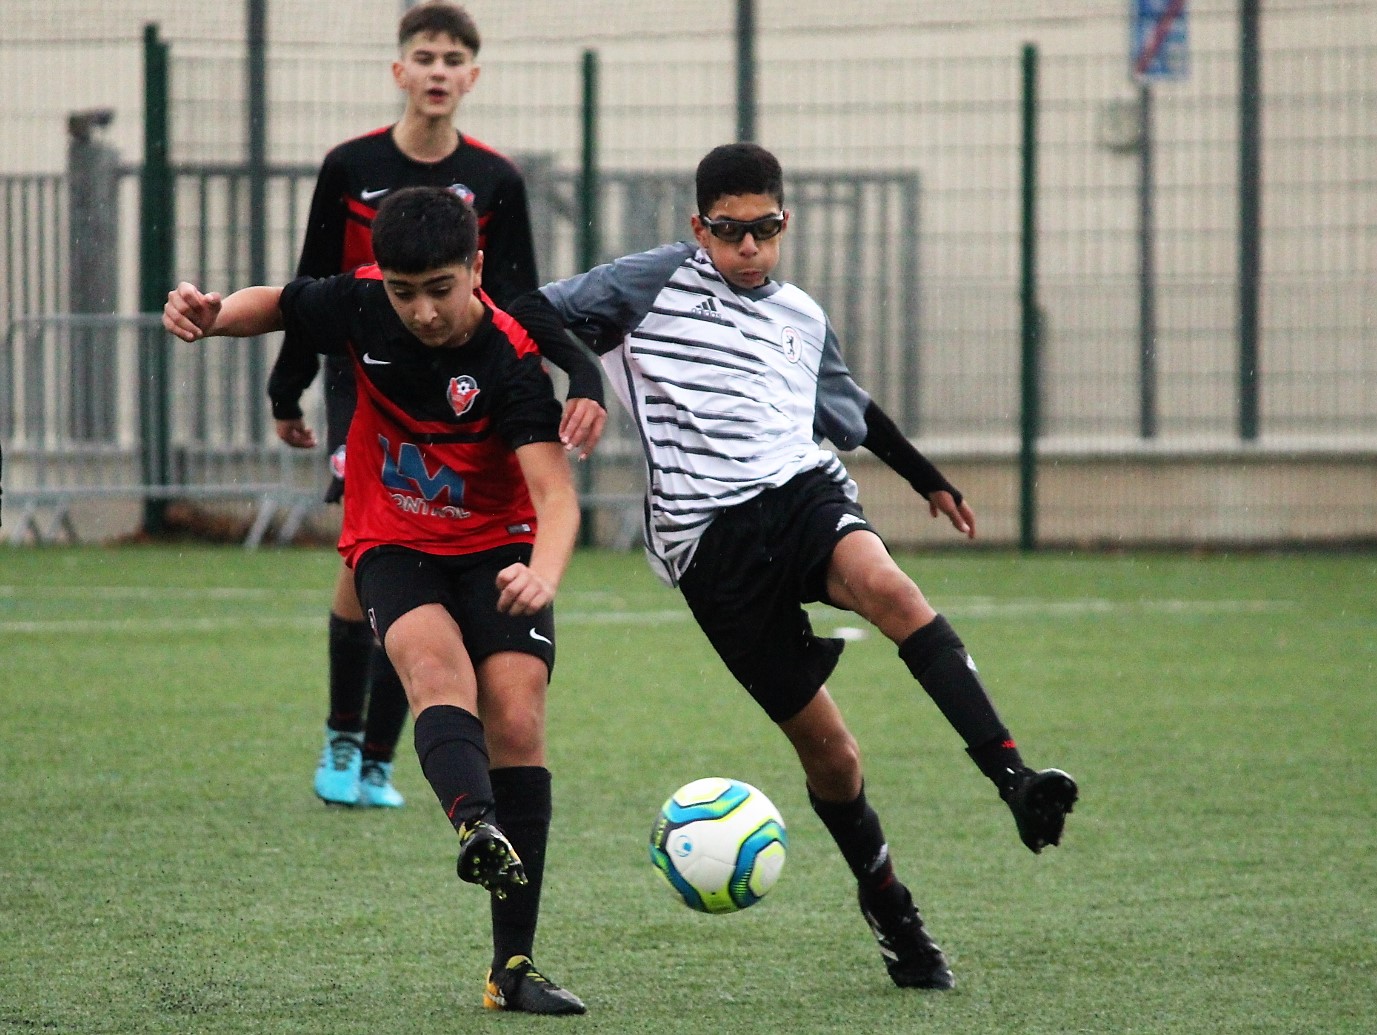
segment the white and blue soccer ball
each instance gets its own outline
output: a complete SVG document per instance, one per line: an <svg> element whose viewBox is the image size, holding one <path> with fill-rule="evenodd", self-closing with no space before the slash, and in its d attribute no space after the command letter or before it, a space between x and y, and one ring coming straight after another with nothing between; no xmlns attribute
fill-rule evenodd
<svg viewBox="0 0 1377 1035"><path fill-rule="evenodd" d="M757 903L778 880L787 854L787 834L783 819L768 797L754 786L737 780L714 777L695 780L678 789L663 805L651 831L650 859L680 900L697 911L718 914L739 911Z"/></svg>

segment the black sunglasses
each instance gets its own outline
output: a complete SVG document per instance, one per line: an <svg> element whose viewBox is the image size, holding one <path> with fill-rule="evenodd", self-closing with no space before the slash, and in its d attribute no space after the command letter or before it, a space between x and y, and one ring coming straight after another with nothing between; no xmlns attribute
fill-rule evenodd
<svg viewBox="0 0 1377 1035"><path fill-rule="evenodd" d="M748 233L758 242L769 240L779 235L785 227L785 215L781 213L768 215L751 221L744 221L726 218L712 219L704 215L699 216L700 223L714 236L727 243L733 244L740 243Z"/></svg>

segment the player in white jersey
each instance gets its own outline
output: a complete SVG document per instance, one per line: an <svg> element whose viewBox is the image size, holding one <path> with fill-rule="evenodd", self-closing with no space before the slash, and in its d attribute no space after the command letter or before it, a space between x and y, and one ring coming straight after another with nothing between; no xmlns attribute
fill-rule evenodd
<svg viewBox="0 0 1377 1035"><path fill-rule="evenodd" d="M860 904L894 983L902 987L951 989L955 979L893 867L878 816L866 799L858 746L825 686L843 643L815 636L801 603L820 600L863 616L899 647L899 656L966 743L968 752L1012 810L1021 839L1034 853L1059 842L1078 787L1064 771L1029 769L988 695L960 638L891 557L859 505L855 484L823 439L846 451L864 445L904 478L961 533L974 537L976 520L969 504L852 379L824 311L803 290L770 280L788 224L780 165L771 153L754 144L730 144L711 151L697 167L697 213L690 219L695 241L635 254L541 289L544 318L565 324L599 353L616 392L636 422L647 464L645 539L649 559L661 578L680 589L700 626L733 674L792 742L804 769L810 800L857 879Z"/></svg>

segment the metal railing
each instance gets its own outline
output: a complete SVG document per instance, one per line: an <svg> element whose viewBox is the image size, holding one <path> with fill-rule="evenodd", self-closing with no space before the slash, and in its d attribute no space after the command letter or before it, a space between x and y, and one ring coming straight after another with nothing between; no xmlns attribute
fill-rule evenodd
<svg viewBox="0 0 1377 1035"><path fill-rule="evenodd" d="M0 432L5 437L7 528L11 542L76 536L71 509L90 501L120 499L148 501L249 499L258 502L257 517L246 539L250 546L261 541L275 517L285 517L278 538L293 535L316 496L300 488L302 463L275 441L269 443L245 417L245 401L262 391L245 376L246 352L263 344L215 340L188 346L166 334L157 315L50 314L11 321L0 354Z"/></svg>

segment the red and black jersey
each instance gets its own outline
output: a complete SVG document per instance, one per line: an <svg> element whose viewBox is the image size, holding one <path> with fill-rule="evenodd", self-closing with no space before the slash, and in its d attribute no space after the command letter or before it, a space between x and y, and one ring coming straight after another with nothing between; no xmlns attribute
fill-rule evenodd
<svg viewBox="0 0 1377 1035"><path fill-rule="evenodd" d="M287 332L319 353L351 357L359 399L347 439L344 520L338 549L351 568L367 549L390 543L440 555L466 554L510 543L535 541L535 512L514 450L525 444L557 440L561 410L535 344L508 314L488 307L474 335L460 347L429 348L408 332L386 296L379 271L372 265L325 279L299 278L284 288L280 303Z"/></svg>
<svg viewBox="0 0 1377 1035"><path fill-rule="evenodd" d="M525 184L520 172L510 160L481 142L460 134L457 148L441 161L429 163L415 161L398 149L389 126L337 145L323 159L309 212L304 243L297 270L298 276L327 277L373 262L370 227L378 206L391 191L410 186L447 187L471 202L478 217L479 246L484 253L483 286L500 307L539 286ZM270 378L268 391L278 418L300 416L299 399L319 369L315 354L308 348L299 348L289 330Z"/></svg>

